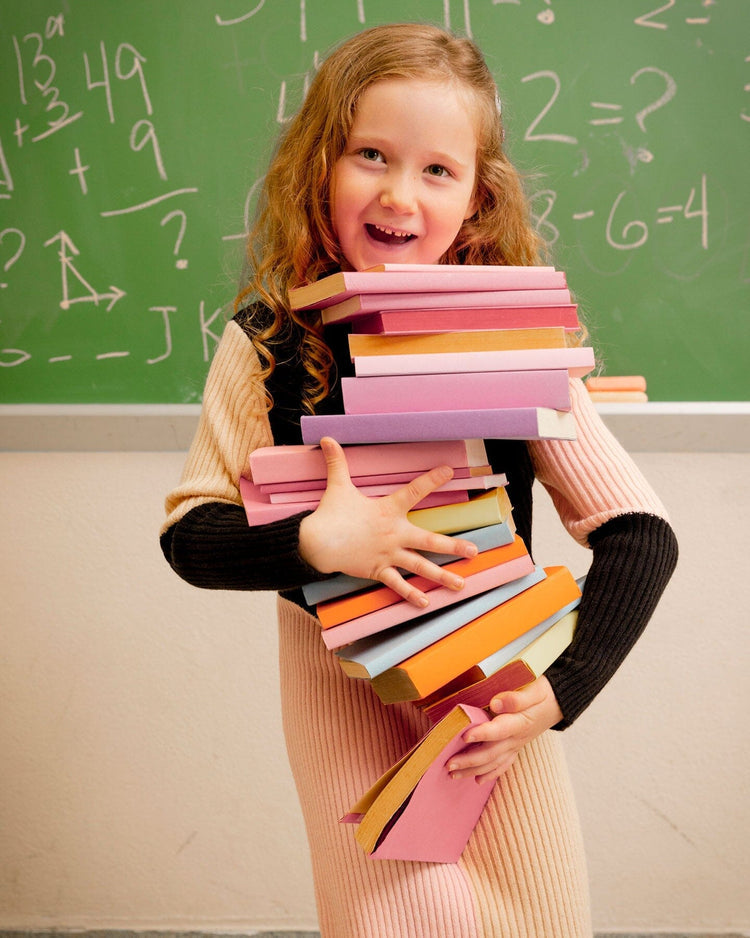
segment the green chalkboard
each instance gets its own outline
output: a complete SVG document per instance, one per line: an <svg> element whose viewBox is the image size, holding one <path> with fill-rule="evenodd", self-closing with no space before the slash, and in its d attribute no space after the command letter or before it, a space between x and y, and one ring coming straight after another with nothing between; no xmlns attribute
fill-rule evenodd
<svg viewBox="0 0 750 938"><path fill-rule="evenodd" d="M342 38L372 24L409 19L434 22L473 36L483 48L500 87L512 155L529 178L535 213L580 303L608 373L644 373L652 400L750 400L750 3L739 0L204 0L0 0L0 401L7 403L187 403L200 401L204 377L242 271L243 238L255 191L280 124L299 104L317 59Z"/></svg>

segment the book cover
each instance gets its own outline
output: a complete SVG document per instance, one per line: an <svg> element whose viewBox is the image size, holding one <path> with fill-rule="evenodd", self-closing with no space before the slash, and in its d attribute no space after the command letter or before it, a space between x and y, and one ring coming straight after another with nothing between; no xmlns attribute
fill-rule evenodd
<svg viewBox="0 0 750 938"><path fill-rule="evenodd" d="M395 355L363 356L354 359L355 373L357 377L396 374L441 374L461 372L517 370L549 370L566 369L572 377L584 377L595 365L594 351L589 345L556 349L525 349L455 353L450 352Z"/></svg>
<svg viewBox="0 0 750 938"><path fill-rule="evenodd" d="M422 439L447 440L470 435L483 438L527 440L550 439L572 440L576 438L576 425L572 413L540 407L433 411L400 413L302 415L301 421L302 436L305 443L318 443L323 436L330 436L342 443L391 442Z"/></svg>
<svg viewBox="0 0 750 938"><path fill-rule="evenodd" d="M486 708L494 696L505 691L520 689L544 673L571 643L574 635L578 614L575 603L566 605L564 613L544 622L533 630L534 638L510 657L497 669L478 679L473 679L473 668L465 674L466 685L444 697L438 692L417 704L428 716L432 722L437 722L458 704L467 704Z"/></svg>
<svg viewBox="0 0 750 938"><path fill-rule="evenodd" d="M476 406L485 407L488 403L505 408L540 406L562 411L570 410L569 376L566 369L553 370L499 371L420 375L392 375L368 377L342 377L341 382L345 413L392 413L471 409Z"/></svg>
<svg viewBox="0 0 750 938"><path fill-rule="evenodd" d="M336 272L313 283L290 289L288 295L291 308L297 310L331 305L355 295L385 293L411 293L503 290L558 289L567 287L564 272L545 267L524 266L440 265L427 265L416 269L349 271Z"/></svg>
<svg viewBox="0 0 750 938"><path fill-rule="evenodd" d="M350 322L362 315L395 310L420 309L420 310L493 308L540 306L573 306L570 290L566 289L527 289L512 291L496 290L482 291L446 292L358 294L321 310L321 320L324 325L340 322Z"/></svg>
<svg viewBox="0 0 750 938"><path fill-rule="evenodd" d="M392 859L442 863L457 863L493 790L494 782L478 785L473 778L451 779L446 767L451 758L466 746L462 738L470 728L487 721L489 716L481 708L457 707L436 724L404 758L381 777L340 821L358 824L354 837L365 852L375 859Z"/></svg>
<svg viewBox="0 0 750 938"><path fill-rule="evenodd" d="M439 586L429 593L430 605L427 611L405 601L321 630L322 639L327 648L336 649L360 639L418 618L426 636L428 629L437 629L445 627L448 619L436 624L433 618L446 610L455 610L455 621L464 625L471 609L486 608L488 594L511 583L513 590L527 588L531 581L542 576L544 572L536 570L528 555L479 572L467 577L463 589L458 591Z"/></svg>
<svg viewBox="0 0 750 938"><path fill-rule="evenodd" d="M404 602L403 598L391 588L381 584L375 588L326 602L319 603L316 608L316 613L321 625L324 629L361 616ZM463 577L468 577L476 573L518 558L529 555L522 539L517 535L510 544L496 547L479 553L471 558L455 558L442 566L444 570ZM408 577L409 584L425 592L430 592L440 587L439 583L426 577L413 575Z"/></svg>
<svg viewBox="0 0 750 938"><path fill-rule="evenodd" d="M348 338L351 358L368 355L411 354L420 353L482 351L540 348L562 348L566 345L565 330L561 327L541 328L443 332L438 331L413 336L391 335L374 335L351 333Z"/></svg>
<svg viewBox="0 0 750 938"><path fill-rule="evenodd" d="M380 582L365 578L360 578L341 573L327 579L305 584L302 588L305 601L312 606L359 590L376 586ZM475 529L462 533L461 537L475 544L479 552L495 547L511 543L515 533L515 527L511 517L504 522ZM430 552L420 552L433 562L441 566L456 559L456 555Z"/></svg>
<svg viewBox="0 0 750 938"><path fill-rule="evenodd" d="M352 332L357 334L417 335L424 333L468 330L477 331L481 330L561 327L568 331L574 331L580 328L576 304L556 306L525 306L430 309L405 309L385 310L372 313L361 313L352 319Z"/></svg>
<svg viewBox="0 0 750 938"><path fill-rule="evenodd" d="M580 588L566 567L545 567L546 577L537 584L475 619L462 628L441 639L373 679L371 685L384 703L417 700L430 694L548 617L563 606L580 597Z"/></svg>
<svg viewBox="0 0 750 938"><path fill-rule="evenodd" d="M442 465L458 468L486 465L488 461L483 439L464 439L448 441L412 441L385 446L380 444L364 445L344 449L350 474L356 476L407 471L417 474ZM325 480L327 476L325 460L319 445L303 444L260 447L249 456L249 468L252 481L257 484L304 480Z"/></svg>

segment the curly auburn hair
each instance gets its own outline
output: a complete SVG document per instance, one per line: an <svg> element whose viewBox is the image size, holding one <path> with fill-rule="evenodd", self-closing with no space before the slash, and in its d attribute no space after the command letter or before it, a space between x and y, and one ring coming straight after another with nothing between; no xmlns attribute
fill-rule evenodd
<svg viewBox="0 0 750 938"><path fill-rule="evenodd" d="M310 409L328 393L332 356L323 338L319 310L293 311L288 306L287 289L314 281L341 267L343 259L331 221L331 180L334 167L344 151L361 94L374 83L390 79L414 79L454 82L468 90L476 103L478 123L475 212L463 225L441 263L527 265L538 264L544 245L534 228L521 178L503 150L503 130L495 82L477 45L433 25L395 24L365 29L338 47L320 66L302 105L281 136L263 184L257 216L246 247L253 276L234 301L237 311L254 298L263 301L273 312L273 321L256 332L252 341L265 364L264 378L274 370L273 342L296 331L302 336L299 354L310 381L304 391L305 405Z"/></svg>

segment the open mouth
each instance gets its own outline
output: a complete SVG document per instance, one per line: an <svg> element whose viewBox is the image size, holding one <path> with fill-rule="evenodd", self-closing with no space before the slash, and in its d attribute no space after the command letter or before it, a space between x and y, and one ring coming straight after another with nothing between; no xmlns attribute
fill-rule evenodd
<svg viewBox="0 0 750 938"><path fill-rule="evenodd" d="M405 244L416 237L413 234L388 227L371 224L366 224L365 227L369 236L374 240L384 244L400 245Z"/></svg>

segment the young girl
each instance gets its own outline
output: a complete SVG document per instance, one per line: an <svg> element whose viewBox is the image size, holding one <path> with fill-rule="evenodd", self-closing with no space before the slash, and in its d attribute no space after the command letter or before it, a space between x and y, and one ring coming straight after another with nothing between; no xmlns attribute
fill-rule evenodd
<svg viewBox="0 0 750 938"><path fill-rule="evenodd" d="M169 563L188 583L207 588L278 591L280 659L285 737L310 841L321 933L324 938L491 938L583 938L591 935L584 856L558 732L571 724L608 681L642 631L676 564L676 543L662 506L633 463L603 426L579 379L570 382L579 438L574 442L485 442L494 471L506 473L518 532L531 548L532 483L535 477L548 489L565 528L593 551L573 645L543 676L525 688L493 699L494 719L472 732L471 745L449 766L452 774L499 781L459 863L452 865L370 860L357 847L350 826L337 823L353 802L429 728L426 719L412 704L382 706L367 682L348 679L321 640L319 624L303 600L300 585L338 571L380 580L420 607L428 601L399 571L412 571L459 590L462 584L420 554L426 550L472 556L474 545L417 529L406 520L406 511L448 478L450 470L439 466L389 497L367 499L351 484L343 451L332 439L322 443L328 467L327 491L317 510L253 529L247 525L237 485L253 450L262 445L300 443L300 414L342 411L339 376L349 373L345 328L321 327L317 312L293 312L287 305L287 289L340 269L361 269L382 262L530 265L539 262L540 250L518 176L505 155L496 87L475 45L428 26L398 25L366 30L343 45L322 65L296 118L289 124L267 174L261 211L248 243L253 277L240 295L207 378L201 418L180 485L169 495L161 543Z"/></svg>

